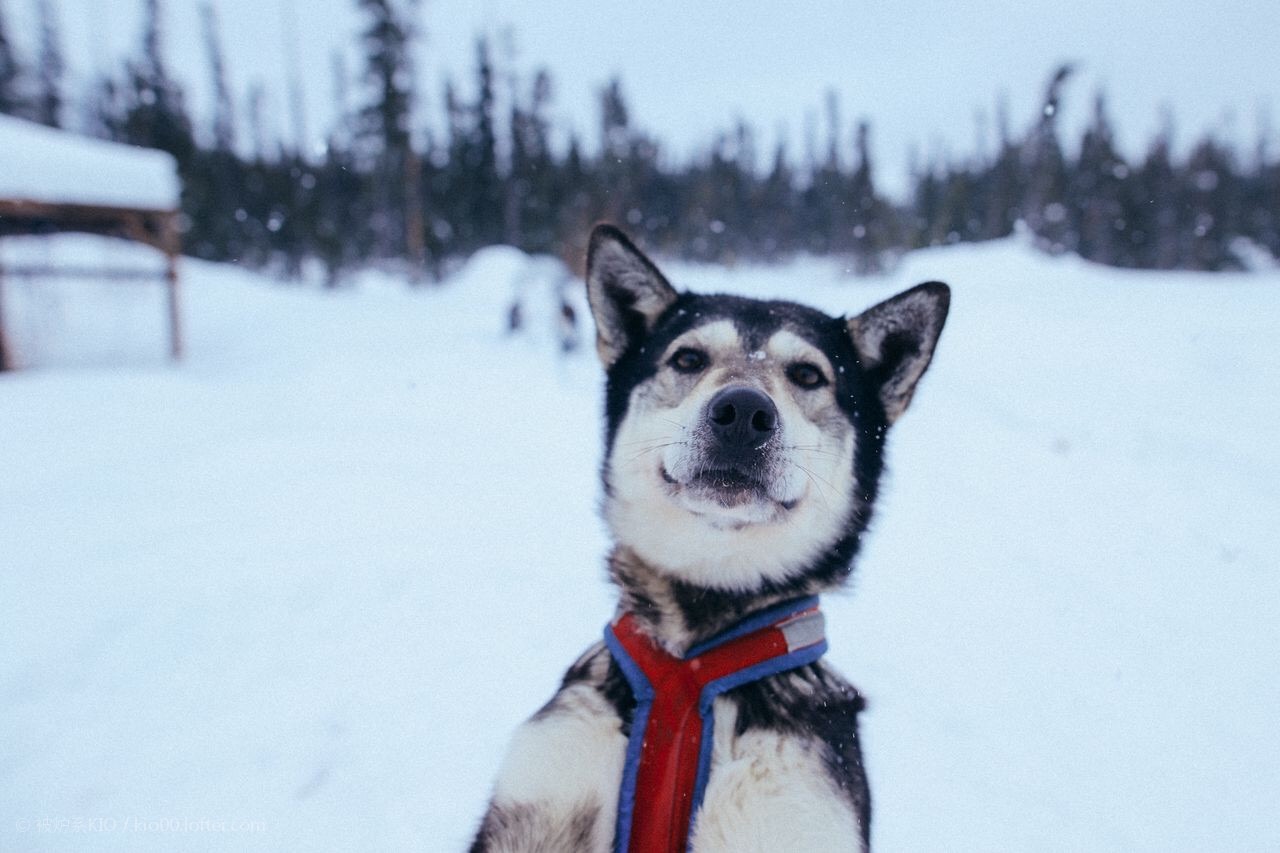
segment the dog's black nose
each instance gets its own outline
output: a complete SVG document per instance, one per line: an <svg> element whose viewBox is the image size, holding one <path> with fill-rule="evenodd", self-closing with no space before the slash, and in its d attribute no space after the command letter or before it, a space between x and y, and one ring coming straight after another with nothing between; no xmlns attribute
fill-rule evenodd
<svg viewBox="0 0 1280 853"><path fill-rule="evenodd" d="M775 404L767 395L753 388L744 386L731 386L721 390L712 399L708 407L708 422L714 436L725 450L742 452L760 448L777 430L778 414Z"/></svg>

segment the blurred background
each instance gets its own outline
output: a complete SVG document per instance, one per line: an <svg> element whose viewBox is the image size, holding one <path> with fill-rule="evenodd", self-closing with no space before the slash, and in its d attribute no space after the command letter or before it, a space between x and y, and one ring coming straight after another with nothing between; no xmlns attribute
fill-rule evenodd
<svg viewBox="0 0 1280 853"><path fill-rule="evenodd" d="M680 288L799 300L847 316L927 278L952 285L952 309L931 368L888 442L888 470L850 591L825 599L833 664L869 699L861 724L879 851L1280 851L1280 572L1280 261L1279 12L1269 2L828 3L374 0L0 0L0 850L462 850L470 843L511 731L549 698L567 665L597 639L617 600L602 574L609 538L597 516L603 380L580 276L590 226L611 219L633 235Z"/></svg>
<svg viewBox="0 0 1280 853"><path fill-rule="evenodd" d="M650 3L624 7L575 2L547 10L528 4L362 0L97 3L92 0L7 0L0 12L0 111L92 136L165 150L177 158L182 180L182 245L186 255L265 268L296 278L313 261L333 285L361 266L394 261L418 280L431 281L480 247L498 242L579 262L584 231L598 219L623 222L656 249L704 261L776 260L800 253L841 255L859 271L883 270L912 248L1003 238L1022 222L1042 249L1127 268L1231 270L1280 251L1280 151L1271 115L1280 80L1264 46L1280 40L1280 22L1267 4L1080 4L1036 7L1004 2L941 10L932 4L803 3L776 10L763 5Z"/></svg>

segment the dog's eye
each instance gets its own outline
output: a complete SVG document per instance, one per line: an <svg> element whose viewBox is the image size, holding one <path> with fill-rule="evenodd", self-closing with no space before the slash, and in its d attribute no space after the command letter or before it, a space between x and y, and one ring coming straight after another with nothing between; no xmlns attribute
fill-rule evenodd
<svg viewBox="0 0 1280 853"><path fill-rule="evenodd" d="M818 367L810 363L802 362L791 365L787 370L787 377L798 387L806 389L815 389L827 383L826 377Z"/></svg>
<svg viewBox="0 0 1280 853"><path fill-rule="evenodd" d="M685 347L678 350L669 361L670 365L679 372L688 374L697 373L706 367L708 359L706 354L699 350Z"/></svg>

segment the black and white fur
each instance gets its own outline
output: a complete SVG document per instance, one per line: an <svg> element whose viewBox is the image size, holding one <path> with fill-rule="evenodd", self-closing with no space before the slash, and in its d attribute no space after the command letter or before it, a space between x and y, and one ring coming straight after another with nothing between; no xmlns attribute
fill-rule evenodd
<svg viewBox="0 0 1280 853"><path fill-rule="evenodd" d="M592 234L588 257L588 295L597 328L597 349L607 372L603 513L616 542L607 564L620 593L619 611L631 611L652 637L675 655L772 603L836 588L848 577L876 496L887 428L903 413L932 355L948 311L949 289L938 282L919 285L850 319L835 318L799 304L677 292L649 259L615 228L600 225ZM857 735L860 694L822 661L734 689L716 700L711 777L691 832L695 853L867 849L871 805ZM602 644L594 645L569 669L556 696L515 733L472 851L611 851L619 787L635 701L621 672Z"/></svg>

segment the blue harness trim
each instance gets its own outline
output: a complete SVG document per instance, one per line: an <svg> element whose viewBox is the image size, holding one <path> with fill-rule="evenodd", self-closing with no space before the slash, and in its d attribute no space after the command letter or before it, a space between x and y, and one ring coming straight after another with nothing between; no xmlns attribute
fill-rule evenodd
<svg viewBox="0 0 1280 853"><path fill-rule="evenodd" d="M626 754L623 777L619 795L617 822L615 833L615 853L627 853L626 847L630 839L637 777L648 718L655 694L652 686L648 679L607 626L604 633L605 643L628 681L636 701Z"/></svg>

